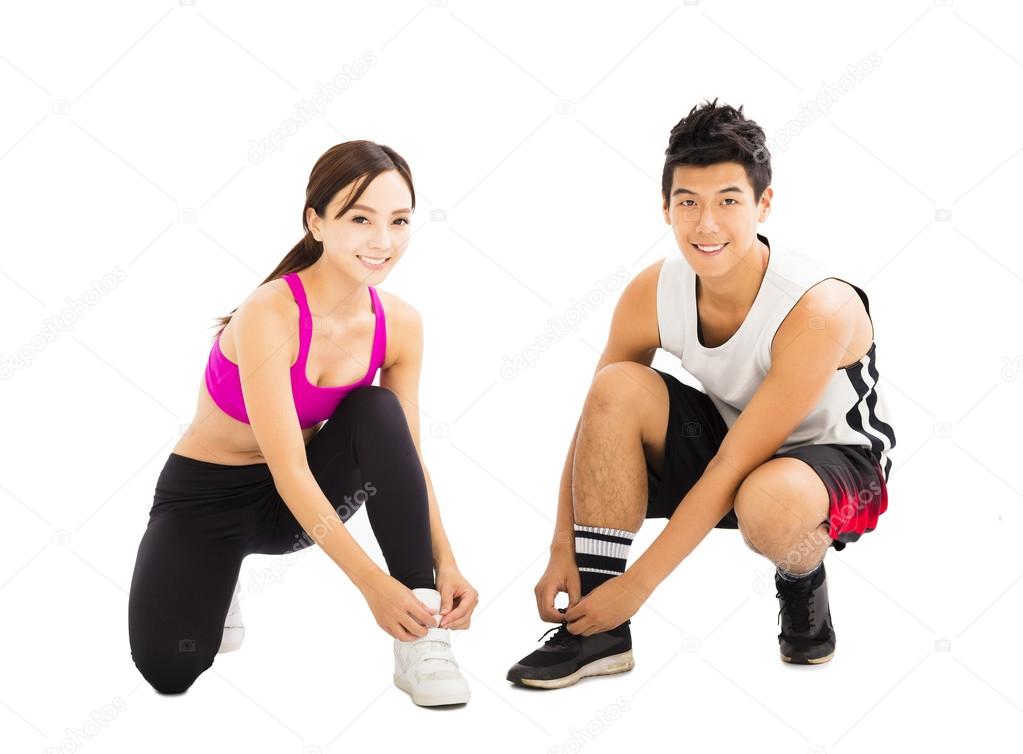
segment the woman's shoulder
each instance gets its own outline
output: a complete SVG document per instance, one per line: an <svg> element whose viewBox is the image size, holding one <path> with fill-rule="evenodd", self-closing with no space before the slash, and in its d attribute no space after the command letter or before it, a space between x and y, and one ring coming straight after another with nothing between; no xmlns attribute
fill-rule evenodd
<svg viewBox="0 0 1023 754"><path fill-rule="evenodd" d="M298 307L287 281L282 278L276 278L262 284L253 290L239 305L221 334L225 339L232 340L236 328L232 327L232 322L243 320L257 322L263 325L269 325L271 320L284 326L289 326L298 321Z"/></svg>
<svg viewBox="0 0 1023 754"><path fill-rule="evenodd" d="M393 293L376 289L384 310L387 342L385 360L382 366L385 370L392 366L404 356L421 352L423 341L423 328L421 315L413 305Z"/></svg>
<svg viewBox="0 0 1023 754"><path fill-rule="evenodd" d="M393 323L403 330L402 325L407 326L421 321L421 316L414 306L393 293L377 288L375 289L382 304L388 327Z"/></svg>
<svg viewBox="0 0 1023 754"><path fill-rule="evenodd" d="M286 315L297 314L297 303L288 282L281 276L262 284L252 291L241 305L264 314L268 313Z"/></svg>

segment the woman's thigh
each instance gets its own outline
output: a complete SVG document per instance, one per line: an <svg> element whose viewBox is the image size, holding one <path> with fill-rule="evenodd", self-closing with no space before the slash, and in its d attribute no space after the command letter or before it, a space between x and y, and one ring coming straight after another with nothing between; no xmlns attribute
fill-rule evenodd
<svg viewBox="0 0 1023 754"><path fill-rule="evenodd" d="M342 521L346 521L358 511L375 490L372 480L365 479L358 457L357 449L360 443L360 435L377 431L370 412L364 409L362 403L366 391L371 392L380 388L371 386L353 391L341 401L337 409L306 445L307 464L315 481ZM270 521L270 526L263 530L250 551L262 554L282 554L304 549L313 543L275 487L261 503L260 519ZM327 527L333 522L325 516L316 526Z"/></svg>
<svg viewBox="0 0 1023 754"><path fill-rule="evenodd" d="M129 637L132 657L140 672L155 689L163 693L182 693L205 670L211 666L219 648L226 616L244 555L240 541L225 538L174 511L157 511L151 516L139 546L129 594Z"/></svg>

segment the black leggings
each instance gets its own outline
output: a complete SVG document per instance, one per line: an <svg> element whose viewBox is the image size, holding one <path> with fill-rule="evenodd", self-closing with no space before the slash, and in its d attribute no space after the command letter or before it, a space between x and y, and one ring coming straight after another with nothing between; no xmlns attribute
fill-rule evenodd
<svg viewBox="0 0 1023 754"><path fill-rule="evenodd" d="M143 676L159 693L183 693L213 662L221 642L224 624L243 559L248 554L282 554L303 549L313 543L277 492L267 464L225 465L192 459L172 452L159 475L149 520L139 546L130 589L128 615L131 656ZM312 474L341 519L346 521L366 502L370 523L391 575L409 588L435 587L426 481L401 405L392 390L370 385L352 390L306 446L307 460Z"/></svg>

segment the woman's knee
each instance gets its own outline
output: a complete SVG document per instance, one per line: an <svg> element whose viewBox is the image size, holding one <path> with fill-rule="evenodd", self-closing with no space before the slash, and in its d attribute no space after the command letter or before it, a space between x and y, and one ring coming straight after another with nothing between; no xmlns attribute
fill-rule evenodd
<svg viewBox="0 0 1023 754"><path fill-rule="evenodd" d="M376 420L383 418L400 418L404 421L404 412L396 394L388 388L375 385L368 385L357 388L344 396L336 410L355 417L369 416Z"/></svg>
<svg viewBox="0 0 1023 754"><path fill-rule="evenodd" d="M189 689L199 675L212 665L214 655L208 652L199 652L194 639L180 639L172 646L161 648L148 648L144 650L132 651L131 656L138 670L149 684L160 694L180 694Z"/></svg>

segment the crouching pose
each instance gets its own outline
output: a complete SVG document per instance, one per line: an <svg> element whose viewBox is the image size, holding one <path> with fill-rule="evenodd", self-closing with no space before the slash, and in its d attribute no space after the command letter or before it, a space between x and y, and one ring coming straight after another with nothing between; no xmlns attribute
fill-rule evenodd
<svg viewBox="0 0 1023 754"><path fill-rule="evenodd" d="M303 213L304 236L260 286L231 315L223 317L201 382L196 416L167 459L157 481L149 520L139 546L129 596L129 635L132 659L146 680L160 693L184 693L220 652L237 649L242 640L240 567L246 554L287 554L317 543L359 589L379 627L393 638L394 683L420 705L467 703L470 692L451 651L451 629L468 629L478 594L458 571L419 448L418 388L423 346L422 323L414 307L368 283L382 281L406 252L415 200L408 164L388 146L354 140L332 147L317 162L310 177ZM343 523L364 506L387 567L385 573L354 540Z"/></svg>
<svg viewBox="0 0 1023 754"><path fill-rule="evenodd" d="M642 270L623 291L565 462L549 566L534 590L541 619L562 624L551 638L508 670L508 681L544 689L570 685L583 677L624 672L634 667L630 620L651 593L715 527L739 529L747 546L774 563L781 630L778 636L782 661L816 665L832 658L837 640L830 613L823 559L829 547L839 550L874 529L887 506L887 484L895 438L880 384L877 349L865 291L831 275L813 258L772 243L756 229L771 212L770 163L762 129L738 110L715 102L694 108L671 132L662 177L663 213L681 251ZM631 541L646 517L670 519L660 535L627 570ZM706 390L700 391L649 365L658 347L674 355ZM569 593L568 609L555 609L553 599L562 591Z"/></svg>

